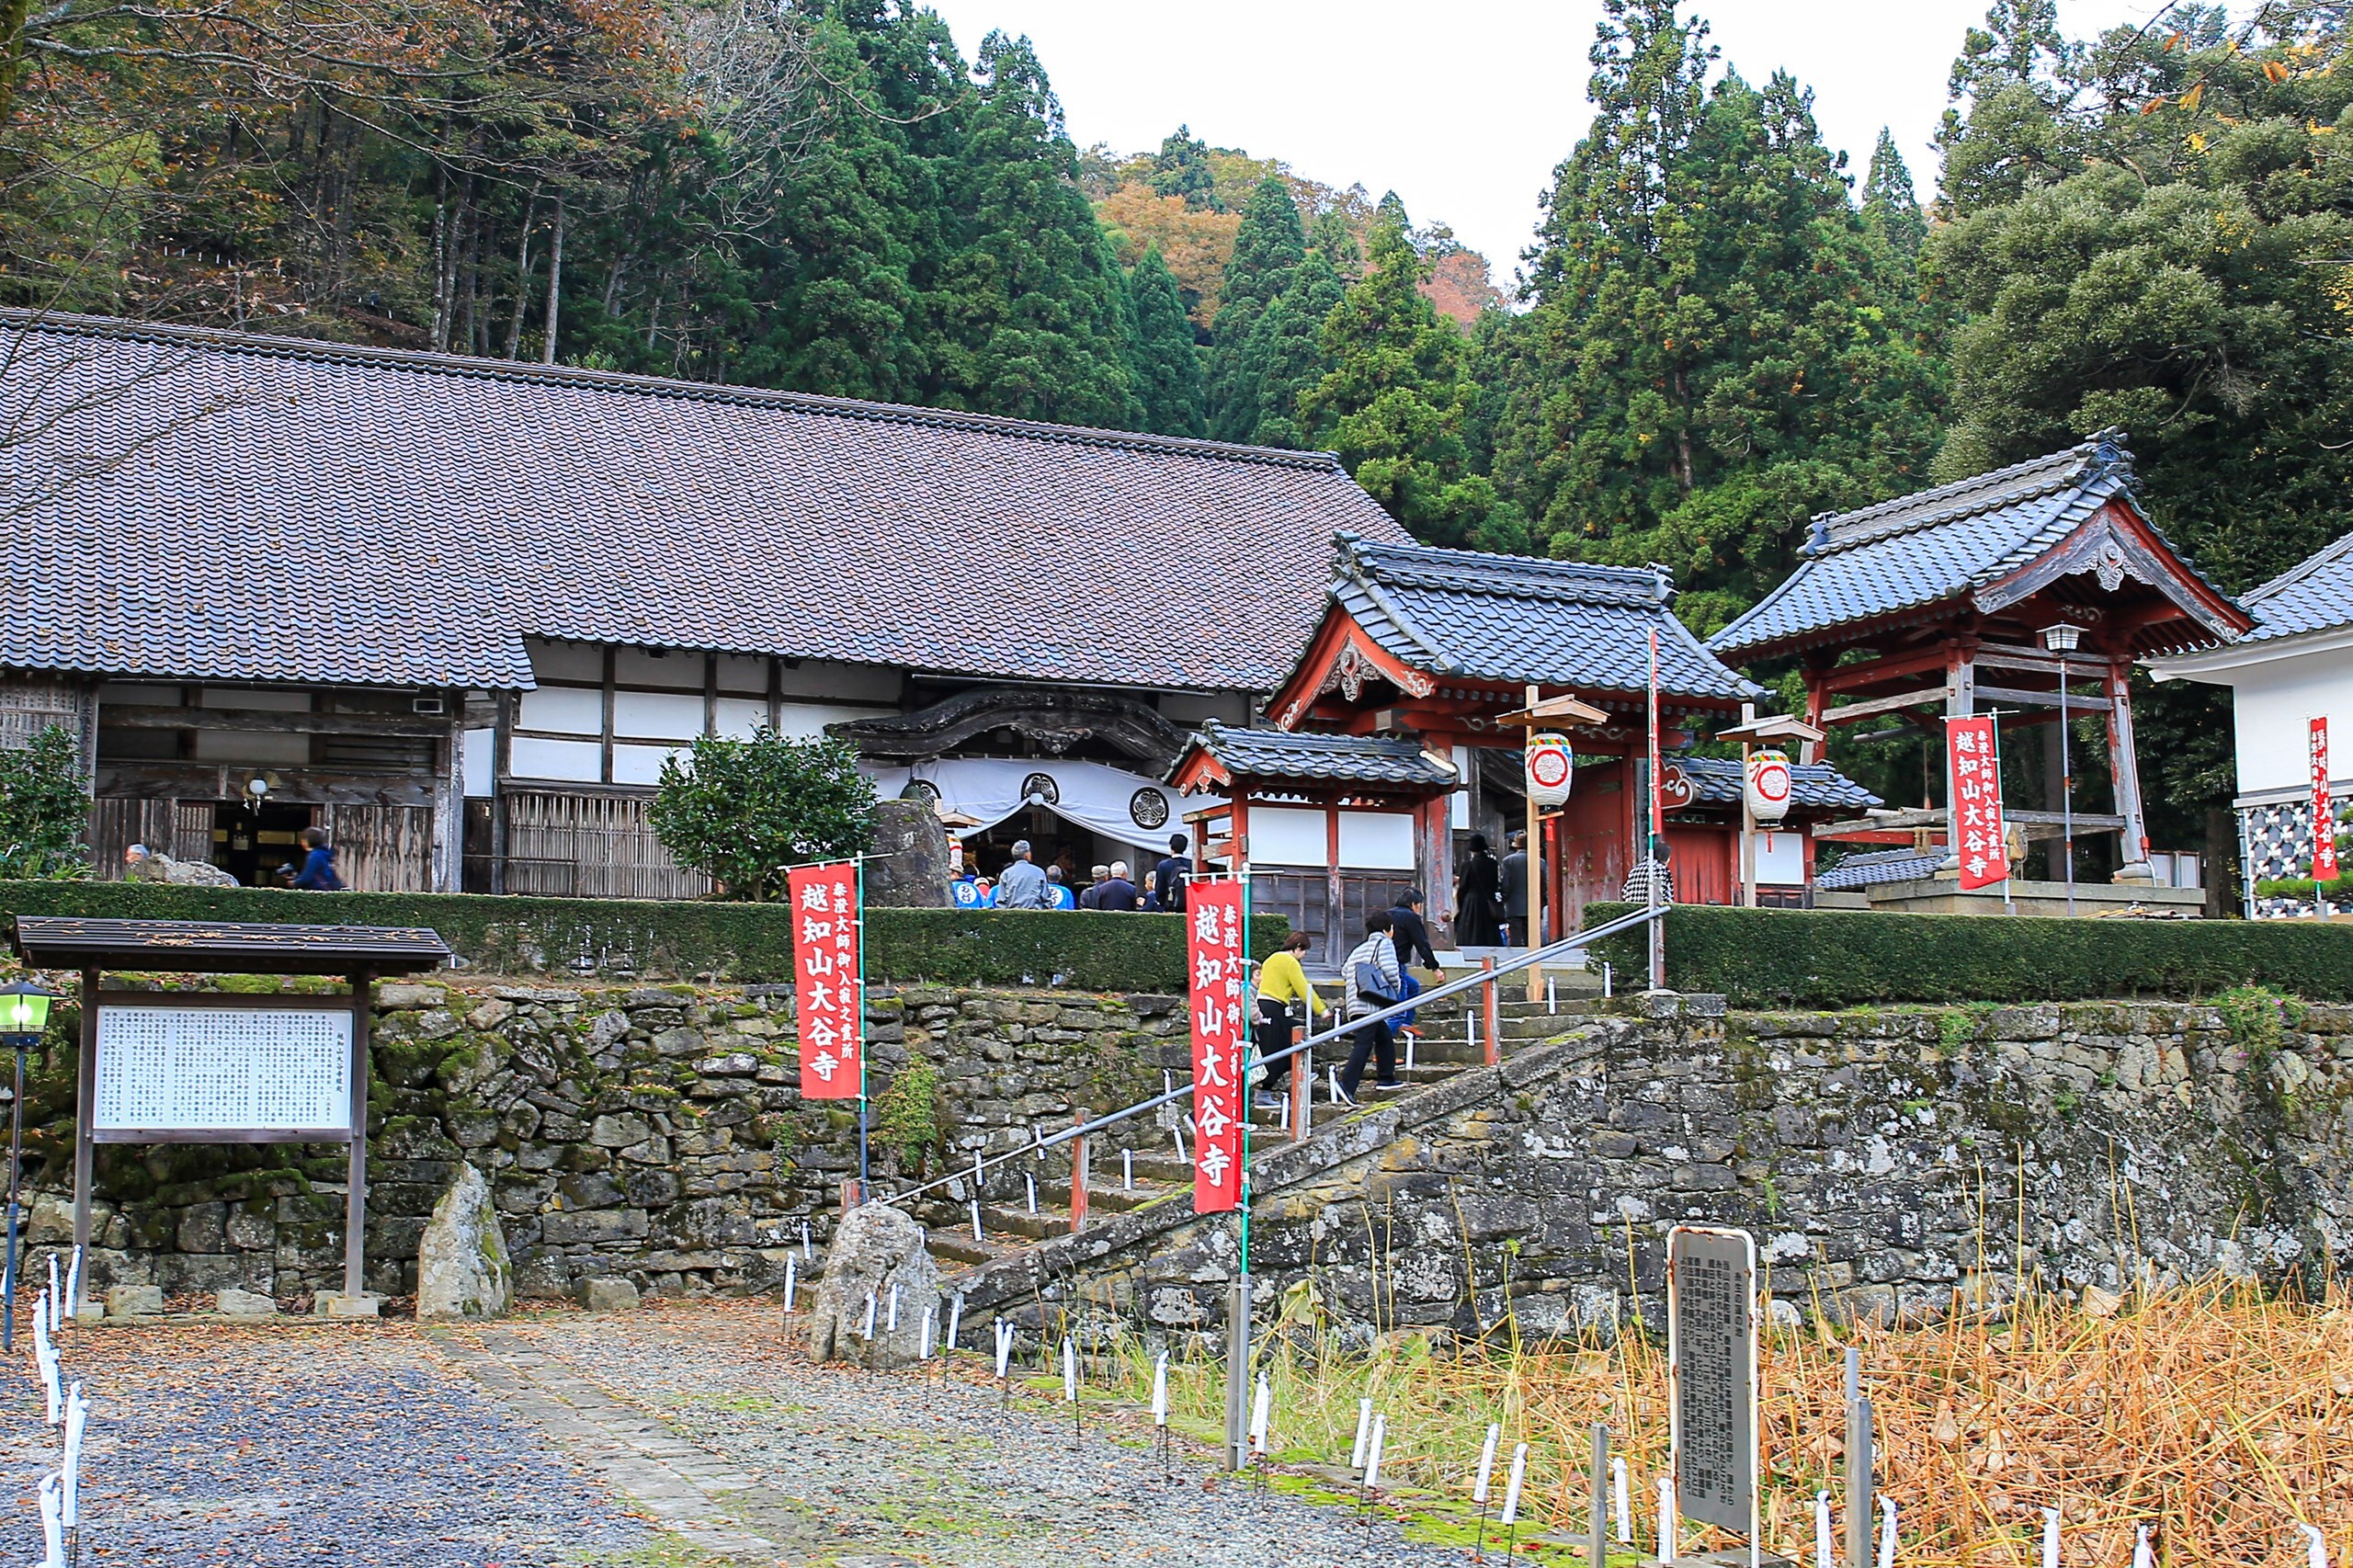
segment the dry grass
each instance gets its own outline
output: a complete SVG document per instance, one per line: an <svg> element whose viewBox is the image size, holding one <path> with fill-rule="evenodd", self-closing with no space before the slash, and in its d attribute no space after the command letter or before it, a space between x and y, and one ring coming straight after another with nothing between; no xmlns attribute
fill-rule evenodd
<svg viewBox="0 0 2353 1568"><path fill-rule="evenodd" d="M1959 1312L1930 1327L1775 1335L1765 1351L1762 1398L1767 1546L1810 1562L1814 1492L1841 1496L1845 1346L1858 1346L1878 1422L1881 1488L1900 1507L1905 1568L2036 1564L2043 1506L2062 1508L2063 1562L2127 1564L2136 1525L2151 1525L2165 1568L2304 1564L2296 1520L2326 1531L2332 1561L2353 1562L2353 1293L2337 1287L2319 1304L2278 1299L2237 1283L2218 1282L2131 1298L2113 1315L2097 1317L2049 1297L2033 1297L2001 1317ZM1650 1548L1656 1477L1667 1463L1666 1371L1663 1346L1631 1335L1608 1347L1453 1350L1413 1334L1387 1335L1372 1354L1340 1352L1304 1290L1285 1301L1286 1333L1267 1361L1275 1390L1276 1457L1294 1462L1347 1463L1360 1396L1390 1414L1386 1477L1467 1501L1486 1424L1530 1444L1529 1506L1553 1528L1583 1528L1582 1464L1590 1424L1606 1420L1631 1472L1638 1540ZM1222 1370L1215 1363L1172 1367L1172 1396L1180 1413L1210 1426L1222 1418ZM1131 1347L1120 1358L1130 1393L1149 1393L1150 1360Z"/></svg>

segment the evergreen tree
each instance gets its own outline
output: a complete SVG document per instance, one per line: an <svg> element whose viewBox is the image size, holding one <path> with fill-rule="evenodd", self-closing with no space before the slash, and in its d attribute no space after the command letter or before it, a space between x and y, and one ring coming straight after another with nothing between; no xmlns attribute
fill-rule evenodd
<svg viewBox="0 0 2353 1568"><path fill-rule="evenodd" d="M1190 209L1222 212L1225 209L1216 191L1216 180L1206 143L1191 136L1188 126L1180 125L1176 131L1165 139L1158 153L1154 158L1149 184L1156 195L1180 197Z"/></svg>
<svg viewBox="0 0 2353 1568"><path fill-rule="evenodd" d="M976 62L981 85L952 187L954 207L963 215L963 244L944 270L938 293L948 339L943 351L938 401L1001 415L1123 428L1139 417L1127 367L1127 294L1107 239L1076 186L1076 150L1064 131L1062 112L1029 40L990 34Z"/></svg>
<svg viewBox="0 0 2353 1568"><path fill-rule="evenodd" d="M1320 252L1343 283L1354 283L1363 275L1364 256L1355 233L1343 213L1336 208L1322 212L1311 229L1309 243L1313 250Z"/></svg>
<svg viewBox="0 0 2353 1568"><path fill-rule="evenodd" d="M2067 80L2081 60L2059 31L2054 0L1994 0L1982 28L1970 28L1949 78L1949 101L1936 140L1943 160L1941 192L1949 210L1958 215L2018 198L2029 185L2063 176L2077 165L2067 147L2060 113L2069 95Z"/></svg>
<svg viewBox="0 0 2353 1568"><path fill-rule="evenodd" d="M1299 211L1287 182L1269 176L1255 188L1245 206L1233 253L1227 265L1210 351L1210 396L1211 432L1221 440L1251 441L1262 416L1263 404L1257 367L1245 353L1252 333L1276 298L1290 286L1306 249Z"/></svg>
<svg viewBox="0 0 2353 1568"><path fill-rule="evenodd" d="M1354 478L1392 516L1426 542L1505 550L1518 544L1518 530L1487 479L1473 473L1463 430L1478 394L1462 372L1463 339L1418 290L1427 266L1414 249L1404 210L1393 194L1384 197L1368 236L1368 275L1347 291L1322 326L1321 346L1333 369L1301 402L1302 420L1337 452Z"/></svg>
<svg viewBox="0 0 2353 1568"><path fill-rule="evenodd" d="M1148 247L1128 278L1135 330L1130 355L1131 375L1142 408L1142 428L1165 435L1200 437L1205 433L1200 367L1193 332L1175 280L1156 246Z"/></svg>
<svg viewBox="0 0 2353 1568"><path fill-rule="evenodd" d="M1323 249L1310 251L1294 273L1290 286L1275 299L1253 327L1240 352L1241 372L1256 390L1256 424L1236 437L1265 446L1302 449L1310 444L1299 420L1300 402L1308 391L1320 383L1330 367L1322 342L1322 327L1342 299L1347 288Z"/></svg>
<svg viewBox="0 0 2353 1568"><path fill-rule="evenodd" d="M1806 515L1918 486L1936 435L1937 374L1919 351L1917 311L1889 248L1873 241L1812 119L1810 97L1784 74L1757 89L1730 74L1709 95L1699 85L1711 56L1701 26L1679 21L1673 0L1608 0L1610 20L1594 51L1594 126L1560 171L1531 261L1535 309L1508 333L1519 350L1505 381L1492 472L1554 552L1631 564L1666 562L1687 590L1678 609L1704 631L1723 621L1785 575Z"/></svg>
<svg viewBox="0 0 2353 1568"><path fill-rule="evenodd" d="M1863 213L1866 223L1908 267L1915 264L1927 234L1927 223L1916 196L1911 176L1889 130L1883 127L1874 148L1863 189Z"/></svg>

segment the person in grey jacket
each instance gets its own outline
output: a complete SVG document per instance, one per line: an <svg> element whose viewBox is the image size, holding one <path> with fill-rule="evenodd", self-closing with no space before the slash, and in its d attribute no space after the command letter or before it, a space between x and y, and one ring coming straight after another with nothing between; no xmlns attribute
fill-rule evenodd
<svg viewBox="0 0 2353 1568"><path fill-rule="evenodd" d="M1365 938L1350 952L1341 966L1342 984L1347 990L1348 1017L1360 1017L1381 1011L1401 995L1402 973L1392 935L1392 922L1386 911L1367 915ZM1340 1073L1338 1087L1342 1102L1352 1105L1369 1059L1377 1056L1380 1076L1375 1086L1389 1088L1401 1086L1396 1075L1394 1040L1388 1021L1375 1021L1356 1032L1349 1060ZM1387 999L1369 994L1360 981L1377 981Z"/></svg>
<svg viewBox="0 0 2353 1568"><path fill-rule="evenodd" d="M1000 908L1043 910L1050 907L1049 883L1043 870L1033 863L1031 844L1024 839L1013 845L1013 860L999 878L995 885L995 906Z"/></svg>

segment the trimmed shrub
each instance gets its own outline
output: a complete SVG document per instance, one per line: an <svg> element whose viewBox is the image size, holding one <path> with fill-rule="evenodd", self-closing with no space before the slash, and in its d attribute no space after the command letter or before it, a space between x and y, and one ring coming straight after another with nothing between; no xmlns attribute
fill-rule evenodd
<svg viewBox="0 0 2353 1568"><path fill-rule="evenodd" d="M151 883L0 881L0 914L430 927L472 967L504 974L710 976L743 983L788 983L792 977L790 911L781 904L212 888ZM1055 983L1108 992L1181 992L1186 984L1182 915L938 909L872 909L868 912L868 970L876 981L1013 985ZM1271 953L1290 932L1287 919L1270 915L1252 921L1253 954Z"/></svg>
<svg viewBox="0 0 2353 1568"><path fill-rule="evenodd" d="M1881 1002L2030 1002L2142 997L2200 998L2240 985L2257 985L2313 1000L2353 1000L2353 924L2079 919L1737 908L1677 904L1666 917L1666 983L1675 991L1723 994L1737 1006L1836 1006ZM1626 974L1641 975L1647 965L1645 932L1640 928L1601 941L1594 950ZM1584 915L1589 927L1634 912L1634 904L1588 904Z"/></svg>

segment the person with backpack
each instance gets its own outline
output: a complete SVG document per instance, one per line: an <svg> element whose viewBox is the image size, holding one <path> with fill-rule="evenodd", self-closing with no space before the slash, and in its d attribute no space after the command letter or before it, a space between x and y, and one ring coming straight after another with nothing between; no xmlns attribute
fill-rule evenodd
<svg viewBox="0 0 2353 1568"><path fill-rule="evenodd" d="M1169 838L1170 854L1158 862L1154 869L1152 887L1154 900L1160 912L1181 913L1185 907L1185 889L1195 868L1186 852L1189 844L1187 835L1177 833Z"/></svg>
<svg viewBox="0 0 2353 1568"><path fill-rule="evenodd" d="M291 884L294 888L316 891L341 891L345 885L335 868L335 852L325 830L315 825L304 827L298 836L306 852L303 863Z"/></svg>
<svg viewBox="0 0 2353 1568"><path fill-rule="evenodd" d="M1392 934L1392 921L1387 912L1375 912L1365 916L1365 938L1350 952L1342 966L1342 982L1347 992L1347 1014L1351 1018L1367 1017L1392 1006L1401 996L1402 974ZM1341 1103L1353 1106L1368 1060L1377 1056L1379 1074L1375 1085L1385 1089L1402 1086L1396 1075L1394 1040L1387 1020L1371 1022L1354 1033L1352 1052L1339 1075L1338 1088Z"/></svg>

